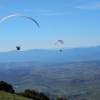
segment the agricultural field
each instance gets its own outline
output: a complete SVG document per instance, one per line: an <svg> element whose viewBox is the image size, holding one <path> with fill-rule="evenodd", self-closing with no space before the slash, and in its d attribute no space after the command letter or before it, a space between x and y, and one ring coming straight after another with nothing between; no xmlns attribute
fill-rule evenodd
<svg viewBox="0 0 100 100"><path fill-rule="evenodd" d="M21 92L27 89L36 90L34 91L42 92L46 95L51 99L61 97L65 98L69 98L71 100L93 100L100 100L100 61L89 61L85 62L74 62L56 63L51 63L53 62L47 63L39 63L35 64L31 62L29 63L30 62L17 63L1 64L0 71L0 79L5 81L11 84L16 92Z"/></svg>

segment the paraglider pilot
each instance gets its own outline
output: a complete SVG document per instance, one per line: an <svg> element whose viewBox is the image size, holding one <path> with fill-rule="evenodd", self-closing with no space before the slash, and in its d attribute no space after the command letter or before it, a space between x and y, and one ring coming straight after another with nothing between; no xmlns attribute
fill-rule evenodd
<svg viewBox="0 0 100 100"><path fill-rule="evenodd" d="M20 50L21 46L16 46L17 50Z"/></svg>

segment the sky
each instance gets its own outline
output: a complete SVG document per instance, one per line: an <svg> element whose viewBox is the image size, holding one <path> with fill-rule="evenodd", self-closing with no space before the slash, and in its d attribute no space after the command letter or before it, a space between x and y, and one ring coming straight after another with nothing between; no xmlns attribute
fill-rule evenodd
<svg viewBox="0 0 100 100"><path fill-rule="evenodd" d="M39 23L40 28L37 27L36 23L31 20L30 19L18 16L9 18L0 23L0 52L3 52L12 50L16 50L16 45L20 45L21 46L21 50L38 49L46 49L65 48L84 47L96 46L100 45L100 0L0 0L0 20L7 16L15 14L22 14L30 17L37 21L38 25ZM59 41L56 46L55 43L59 39L64 41L64 44L61 44Z"/></svg>

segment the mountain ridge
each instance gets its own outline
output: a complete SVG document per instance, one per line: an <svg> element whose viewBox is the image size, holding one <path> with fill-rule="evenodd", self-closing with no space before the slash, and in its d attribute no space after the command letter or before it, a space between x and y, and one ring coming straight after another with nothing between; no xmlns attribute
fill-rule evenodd
<svg viewBox="0 0 100 100"><path fill-rule="evenodd" d="M45 62L54 61L58 61L56 62L63 61L80 61L99 60L100 58L100 46L97 46L93 47L80 47L74 48L62 49L61 53L59 50L40 49L33 49L21 51L17 51L15 50L4 52L0 52L0 62L17 62L32 61Z"/></svg>

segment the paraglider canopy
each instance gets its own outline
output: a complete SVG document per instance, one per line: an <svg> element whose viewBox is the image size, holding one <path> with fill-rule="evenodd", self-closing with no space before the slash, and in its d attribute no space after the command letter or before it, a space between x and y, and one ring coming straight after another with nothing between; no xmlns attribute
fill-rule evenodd
<svg viewBox="0 0 100 100"><path fill-rule="evenodd" d="M32 18L28 16L21 14L15 14L7 16L0 20L0 23L5 20L9 18L18 16L27 18L35 22L39 28L39 24Z"/></svg>
<svg viewBox="0 0 100 100"><path fill-rule="evenodd" d="M20 50L21 46L16 46L17 50Z"/></svg>
<svg viewBox="0 0 100 100"><path fill-rule="evenodd" d="M63 44L64 44L63 40L57 40L55 43L55 45L59 42Z"/></svg>

